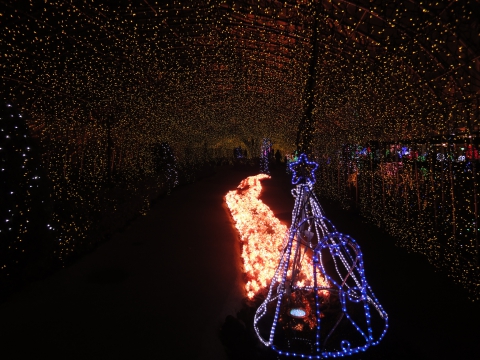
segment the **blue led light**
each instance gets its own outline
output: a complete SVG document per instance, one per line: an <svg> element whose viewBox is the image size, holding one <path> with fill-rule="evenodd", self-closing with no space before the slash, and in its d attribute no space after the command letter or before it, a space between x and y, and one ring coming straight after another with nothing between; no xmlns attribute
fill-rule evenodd
<svg viewBox="0 0 480 360"><path fill-rule="evenodd" d="M254 328L261 342L282 355L320 359L332 357L341 357L367 350L370 346L378 344L388 329L388 316L376 298L366 280L365 276L362 253L358 244L352 238L337 231L331 222L325 216L313 189L315 181L314 173L318 165L314 162L309 162L305 154L301 154L298 161L289 166L293 174L292 183L297 187L291 191L295 201L292 217L292 224L287 234L287 240L264 302L258 308L254 318ZM323 323L321 318L326 315L322 309L323 302L338 301L337 313L333 316L336 320ZM264 317L263 326L271 323L268 341L260 335L259 322ZM342 326L347 326L359 334L349 339L345 339L341 330ZM312 273L313 285L304 283L301 271ZM335 271L326 272L325 261L333 265ZM371 318L373 313L377 319L374 333ZM305 350L305 342L311 344L310 351ZM266 315L272 320L267 321ZM331 337L334 332L336 336Z"/></svg>
<svg viewBox="0 0 480 360"><path fill-rule="evenodd" d="M292 173L292 184L296 185L301 183L305 184L311 184L313 185L316 181L314 174L318 167L318 163L308 161L307 156L302 153L296 162L289 164L289 167Z"/></svg>

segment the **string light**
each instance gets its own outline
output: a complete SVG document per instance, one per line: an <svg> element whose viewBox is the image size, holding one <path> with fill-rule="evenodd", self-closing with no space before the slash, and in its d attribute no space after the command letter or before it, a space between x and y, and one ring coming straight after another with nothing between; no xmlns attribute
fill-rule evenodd
<svg viewBox="0 0 480 360"><path fill-rule="evenodd" d="M473 301L480 299L480 269L478 265L479 251L478 235L480 231L478 213L478 184L480 180L479 160L477 146L468 136L453 136L447 144L442 141L427 143L418 142L378 143L362 155L365 145L344 147L342 151L327 154L319 159L321 165L317 175L321 178L314 189L323 197L334 200L345 208L354 207L371 223L380 227L396 238L397 244L409 250L426 255L432 265L447 272L449 276L464 287ZM409 155L401 157L401 149L408 147Z"/></svg>
<svg viewBox="0 0 480 360"><path fill-rule="evenodd" d="M402 246L427 255L430 261L446 270L469 290L473 299L479 299L478 200L479 162L466 159L464 169L452 160L417 162L402 159L403 169L393 177L380 175L379 167L366 164L356 172L342 169L349 164L338 157L344 144L420 142L430 148L435 136L448 136L454 133L466 136L473 152L478 151L480 92L477 2L473 0L438 2L411 1L403 8L395 2L350 0L326 1L175 0L169 1L148 0L118 4L102 1L75 3L56 0L22 2L7 0L0 3L1 35L3 47L1 87L26 116L31 134L42 143L42 164L52 185L52 198L57 207L52 222L60 234L60 258L64 258L95 243L103 230L98 221L109 212L121 223L138 202L164 186L165 179L155 175L154 144L169 143L177 157L177 170L190 182L206 161L228 161L234 147L249 148L249 154L257 154L260 139L269 137L283 153L291 153L300 121L305 114L314 23L318 34L318 54L312 112L312 144L316 158L323 165L317 192L349 207L351 198L365 216L399 238ZM413 178L415 186L407 188Z"/></svg>
<svg viewBox="0 0 480 360"><path fill-rule="evenodd" d="M248 298L252 299L262 290L266 289L269 281L273 274L277 265L278 254L281 250L287 227L278 220L268 206L263 203L259 198L262 189L260 180L268 179L271 177L266 174L260 174L255 176L251 176L243 180L236 190L228 192L224 198L234 220L242 242L242 256L244 268L247 277L246 290Z"/></svg>
<svg viewBox="0 0 480 360"><path fill-rule="evenodd" d="M264 174L270 174L269 165L271 158L272 160L273 154L272 143L269 138L264 138L262 142L260 157L260 172Z"/></svg>
<svg viewBox="0 0 480 360"><path fill-rule="evenodd" d="M262 188L260 180L270 179L270 175L260 174L255 176L251 176L243 180L236 190L228 192L224 198L234 220L242 242L242 258L247 279L246 286L247 297L251 299L265 290L277 267L278 255L284 247L285 237L288 228L276 218L270 208L259 199ZM298 286L313 286L313 278L311 272L304 271L299 274ZM312 258L307 256L304 260L306 269L312 266Z"/></svg>
<svg viewBox="0 0 480 360"><path fill-rule="evenodd" d="M297 184L294 192L295 203L292 215L292 224L288 233L288 240L280 256L279 264L272 278L267 295L257 310L254 319L254 327L260 341L282 355L314 359L320 359L350 355L367 350L370 346L378 344L384 336L388 328L388 316L376 298L366 280L361 249L353 239L336 231L335 227L323 216L321 207L313 191L315 181L314 172L318 166L315 162L309 162L305 154L301 154L298 161L289 165L293 173L292 184ZM313 286L305 286L300 280L299 270L312 273L313 277ZM313 252L313 262L308 263L308 269L302 260L308 252ZM335 272L331 267L333 263Z"/></svg>

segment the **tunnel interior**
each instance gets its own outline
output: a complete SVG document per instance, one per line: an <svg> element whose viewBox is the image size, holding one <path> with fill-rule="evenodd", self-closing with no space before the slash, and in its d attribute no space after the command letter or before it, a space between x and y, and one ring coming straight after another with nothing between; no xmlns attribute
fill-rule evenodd
<svg viewBox="0 0 480 360"><path fill-rule="evenodd" d="M179 183L190 183L212 171L217 165L234 163L233 149L240 147L246 152L244 162L255 163L263 139L269 139L282 156L305 150L319 163L317 191L320 196L338 202L346 210L354 211L396 237L398 245L422 254L466 288L472 300L480 299L478 193L479 189L480 57L480 0L423 1L415 0L277 0L62 1L4 0L0 4L2 54L1 65L4 102L2 110L2 179L5 190L0 228L4 236L0 267L1 279L24 272L32 263L63 262L89 249L134 214L145 212L159 194L170 191Z"/></svg>

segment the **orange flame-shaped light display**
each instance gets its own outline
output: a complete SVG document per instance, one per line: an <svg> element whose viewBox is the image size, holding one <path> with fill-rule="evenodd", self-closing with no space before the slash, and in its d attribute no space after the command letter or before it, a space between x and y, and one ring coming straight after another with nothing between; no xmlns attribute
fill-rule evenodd
<svg viewBox="0 0 480 360"><path fill-rule="evenodd" d="M252 299L262 289L266 288L273 277L280 260L284 240L288 235L288 228L277 219L269 207L259 199L262 188L260 180L269 179L270 175L261 174L248 177L241 182L237 189L227 193L225 200L234 220L242 242L242 256L245 274L247 278L246 289L248 298ZM307 256L305 260L305 267L296 286L313 285L313 279L311 271L312 265L311 256ZM321 283L327 285L326 281L322 277Z"/></svg>
<svg viewBox="0 0 480 360"><path fill-rule="evenodd" d="M270 208L262 202L259 198L262 188L260 180L269 179L270 175L260 174L255 176L251 176L243 180L236 190L228 192L225 198L228 207L235 222L235 225L240 234L242 245L242 257L247 280L246 289L248 298L252 299L262 288L266 288L269 282L272 278L278 265L283 241L287 233L287 226L281 223L274 215Z"/></svg>

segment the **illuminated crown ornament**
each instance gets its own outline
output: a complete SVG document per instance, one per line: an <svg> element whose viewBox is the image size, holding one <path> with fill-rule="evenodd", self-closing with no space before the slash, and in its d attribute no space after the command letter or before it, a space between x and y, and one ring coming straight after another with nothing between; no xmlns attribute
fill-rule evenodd
<svg viewBox="0 0 480 360"><path fill-rule="evenodd" d="M365 277L362 253L359 246L351 237L339 233L325 216L312 187L315 182L314 172L319 165L314 162L310 162L305 154L301 154L298 161L291 164L292 182L297 187L291 190L295 200L292 216L292 224L287 234L279 264L272 279L265 299L256 312L254 319L254 327L260 341L281 355L315 359L344 356L364 351L371 346L379 343L386 333L388 326L388 316L376 298L367 282Z"/></svg>

